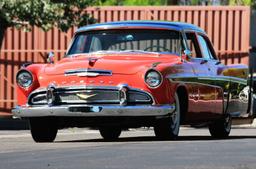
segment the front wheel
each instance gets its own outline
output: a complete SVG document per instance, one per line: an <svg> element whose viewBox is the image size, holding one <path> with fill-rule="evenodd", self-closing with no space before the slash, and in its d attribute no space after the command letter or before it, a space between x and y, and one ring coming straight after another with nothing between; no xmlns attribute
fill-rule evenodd
<svg viewBox="0 0 256 169"><path fill-rule="evenodd" d="M181 113L179 98L176 92L175 94L175 102L176 108L172 115L168 118L159 120L155 126L154 129L155 134L158 138L163 139L175 139L178 137L180 125Z"/></svg>
<svg viewBox="0 0 256 169"><path fill-rule="evenodd" d="M225 115L227 116L209 125L209 130L212 137L217 138L225 138L229 136L231 129L232 121L232 117L229 115Z"/></svg>
<svg viewBox="0 0 256 169"><path fill-rule="evenodd" d="M101 136L105 139L103 140L110 141L116 140L118 139L120 135L122 130L121 129L120 127L114 126L107 126L103 127L100 127L99 129Z"/></svg>
<svg viewBox="0 0 256 169"><path fill-rule="evenodd" d="M45 117L41 117L43 118L30 118L29 121L30 125L30 129L32 137L35 142L52 142L55 140L57 133L58 129L57 127L56 120L53 118Z"/></svg>

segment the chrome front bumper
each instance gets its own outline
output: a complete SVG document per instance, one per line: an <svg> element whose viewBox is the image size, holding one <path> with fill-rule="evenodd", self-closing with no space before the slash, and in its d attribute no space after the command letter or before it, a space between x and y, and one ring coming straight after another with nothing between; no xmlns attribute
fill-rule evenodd
<svg viewBox="0 0 256 169"><path fill-rule="evenodd" d="M55 116L78 117L96 117L117 116L115 117L122 116L161 116L168 115L173 113L175 109L175 105L145 106L126 106L116 105L112 106L108 105L101 106L95 105L70 105L66 106L43 106L37 107L23 106L18 106L12 110L13 115L17 118L28 117L34 117Z"/></svg>

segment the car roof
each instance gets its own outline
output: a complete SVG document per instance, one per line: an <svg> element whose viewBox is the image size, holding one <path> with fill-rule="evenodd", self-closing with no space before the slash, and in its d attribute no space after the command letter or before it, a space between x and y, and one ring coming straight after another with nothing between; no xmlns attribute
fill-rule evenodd
<svg viewBox="0 0 256 169"><path fill-rule="evenodd" d="M95 24L90 25L82 27L81 27L75 32L77 33L86 31L101 30L116 29L121 28L119 29L139 28L147 28L160 29L158 28L164 29L168 29L180 31L185 30L189 30L205 33L205 31L200 28L199 27L192 24L181 22L177 22L159 21L120 21L116 22L111 22Z"/></svg>

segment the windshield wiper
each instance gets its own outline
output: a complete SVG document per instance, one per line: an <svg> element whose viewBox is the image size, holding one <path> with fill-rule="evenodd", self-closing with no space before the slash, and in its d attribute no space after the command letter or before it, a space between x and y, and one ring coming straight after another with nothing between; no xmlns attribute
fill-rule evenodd
<svg viewBox="0 0 256 169"><path fill-rule="evenodd" d="M108 53L116 53L120 51L110 50L98 50L100 51L95 51L88 53L91 54L95 54Z"/></svg>
<svg viewBox="0 0 256 169"><path fill-rule="evenodd" d="M98 50L100 51L96 51L88 53L80 53L69 55L70 57L74 57L78 56L82 54L97 54L112 53L141 53L154 54L159 55L159 54L158 52L154 52L141 50Z"/></svg>
<svg viewBox="0 0 256 169"><path fill-rule="evenodd" d="M110 53L137 53L135 52L140 53L145 53L156 54L160 54L157 52L153 52L141 50L98 50L100 51L90 52L90 54L95 54Z"/></svg>
<svg viewBox="0 0 256 169"><path fill-rule="evenodd" d="M154 52L142 50L124 50L120 52L134 52L147 53L156 54L160 54L158 52Z"/></svg>

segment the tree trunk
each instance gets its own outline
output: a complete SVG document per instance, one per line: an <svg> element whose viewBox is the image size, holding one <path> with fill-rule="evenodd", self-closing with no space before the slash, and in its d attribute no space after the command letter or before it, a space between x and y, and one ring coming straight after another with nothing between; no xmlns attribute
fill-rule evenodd
<svg viewBox="0 0 256 169"><path fill-rule="evenodd" d="M2 25L0 25L0 49L1 51L2 46L5 33L7 29L8 28ZM1 24L1 20L0 22Z"/></svg>

